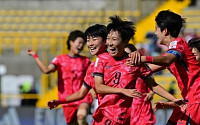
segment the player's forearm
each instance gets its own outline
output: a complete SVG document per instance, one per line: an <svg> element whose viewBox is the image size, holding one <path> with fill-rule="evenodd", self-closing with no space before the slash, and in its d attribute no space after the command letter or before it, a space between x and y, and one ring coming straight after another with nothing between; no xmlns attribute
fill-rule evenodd
<svg viewBox="0 0 200 125"><path fill-rule="evenodd" d="M164 104L164 108L172 108L176 106L177 105L173 102L167 102L165 103Z"/></svg>
<svg viewBox="0 0 200 125"><path fill-rule="evenodd" d="M85 87L84 86L83 84L81 88L81 89L75 93L74 93L71 95L67 97L66 98L67 103L76 101L84 99L84 96L85 98L88 93L89 91L90 90Z"/></svg>
<svg viewBox="0 0 200 125"><path fill-rule="evenodd" d="M160 71L166 68L167 67L163 66L152 64L148 64L149 67L153 73Z"/></svg>
<svg viewBox="0 0 200 125"><path fill-rule="evenodd" d="M162 87L159 85L155 85L157 86L152 87L152 90L157 94L171 101L174 101L176 98L167 91Z"/></svg>
<svg viewBox="0 0 200 125"><path fill-rule="evenodd" d="M95 88L97 92L97 93L104 94L117 94L122 93L122 90L124 89L120 88L115 88L102 84L100 85L95 86Z"/></svg>
<svg viewBox="0 0 200 125"><path fill-rule="evenodd" d="M141 56L141 62L144 63L150 63L162 66L167 66L171 65L172 62L173 64L173 59L169 58L166 56L153 56L155 57L151 56Z"/></svg>
<svg viewBox="0 0 200 125"><path fill-rule="evenodd" d="M81 95L81 93L79 91L71 95L66 97L66 101L67 103L74 102L80 100L81 100L87 95Z"/></svg>

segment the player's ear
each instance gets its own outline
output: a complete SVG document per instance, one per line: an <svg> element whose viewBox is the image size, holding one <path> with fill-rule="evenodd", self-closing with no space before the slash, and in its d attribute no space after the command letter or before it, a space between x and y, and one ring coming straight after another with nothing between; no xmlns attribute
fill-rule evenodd
<svg viewBox="0 0 200 125"><path fill-rule="evenodd" d="M163 31L166 37L167 36L170 34L167 28L166 27Z"/></svg>
<svg viewBox="0 0 200 125"><path fill-rule="evenodd" d="M70 45L71 47L74 42L74 41L71 40L69 41Z"/></svg>

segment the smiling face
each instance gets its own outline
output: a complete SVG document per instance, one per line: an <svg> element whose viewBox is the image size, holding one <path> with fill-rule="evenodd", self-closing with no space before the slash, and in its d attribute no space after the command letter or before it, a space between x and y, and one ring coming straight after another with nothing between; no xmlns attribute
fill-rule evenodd
<svg viewBox="0 0 200 125"><path fill-rule="evenodd" d="M197 48L193 47L195 48L192 48L192 52L196 58L197 61L200 62L200 53Z"/></svg>
<svg viewBox="0 0 200 125"><path fill-rule="evenodd" d="M106 46L105 45L105 41L103 41L102 37L93 37L89 36L91 37L87 37L87 43L86 43L89 50L92 55L97 55L101 53L105 50Z"/></svg>
<svg viewBox="0 0 200 125"><path fill-rule="evenodd" d="M70 52L74 54L74 55L78 55L83 49L84 45L84 39L81 37L76 37L78 38L74 40L76 41L70 41Z"/></svg>
<svg viewBox="0 0 200 125"><path fill-rule="evenodd" d="M115 57L119 57L123 56L124 52L124 50L126 43L121 41L123 40L122 39L120 33L117 31L115 31L111 30L108 35L107 38L106 43L108 48L108 52L112 55L111 56Z"/></svg>

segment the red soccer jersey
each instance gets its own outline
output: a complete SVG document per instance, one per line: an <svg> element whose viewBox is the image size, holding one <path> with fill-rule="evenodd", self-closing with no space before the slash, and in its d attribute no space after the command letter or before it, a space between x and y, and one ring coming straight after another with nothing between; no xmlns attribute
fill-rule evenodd
<svg viewBox="0 0 200 125"><path fill-rule="evenodd" d="M93 88L94 91L98 100L98 104L101 100L102 98L102 95L97 93L95 88L95 84L94 80L93 76L94 78L93 74L94 70L94 66L95 62L92 62L88 68L87 71L86 75L84 79L84 86L89 89Z"/></svg>
<svg viewBox="0 0 200 125"><path fill-rule="evenodd" d="M94 70L94 67L96 62L92 62L88 68L86 74L84 78L84 86L89 89L93 88L93 90L94 90L98 100L98 102L99 104L101 100L103 95L96 92L94 78L94 73L93 75ZM109 56L107 52L103 53L98 55L101 56L103 56L105 59L108 55ZM98 61L98 58L97 59Z"/></svg>
<svg viewBox="0 0 200 125"><path fill-rule="evenodd" d="M101 75L104 79L104 84L113 87L122 88L126 88L128 89L135 88L135 84L138 77L145 78L151 75L151 70L144 65L141 65L137 67L133 67L125 65L124 63L126 62L126 58L125 58L121 60L116 60L111 56L108 54L107 56L99 55L95 63L94 74L97 75ZM98 122L99 121L100 121L103 116L107 117L109 119L119 123L122 124L126 123L128 119L130 120L131 107L132 101L133 98L128 97L122 94L107 94L106 96L105 94L101 101L93 116L94 120Z"/></svg>
<svg viewBox="0 0 200 125"><path fill-rule="evenodd" d="M144 101L144 100L146 96L147 95L145 95L140 98L133 98L131 114L131 125L150 125L155 123L156 121L155 115L152 108L151 101ZM149 93L150 91L150 90L143 80L140 78L138 78L136 82L135 88L141 93L143 94L145 93Z"/></svg>
<svg viewBox="0 0 200 125"><path fill-rule="evenodd" d="M196 59L191 50L191 48L189 48L187 43L182 39L180 38L176 38L178 39L175 39L169 44L167 53L171 53L175 55L177 58L177 60L167 67L170 72L176 77L178 83L179 89L180 87L181 93L183 98L188 100L189 102L187 103L191 104L196 103L200 103L200 67L199 63Z"/></svg>
<svg viewBox="0 0 200 125"><path fill-rule="evenodd" d="M60 55L54 58L52 62L51 63L55 65L56 69L58 72L58 95L59 99L62 99L78 91L81 87L82 86L84 77L86 73L86 71L90 63L90 61L88 57L80 56L74 57L70 57L70 56L66 54L64 55ZM92 99L92 98L91 94L88 94L86 98L84 100L89 103L91 103ZM77 101L72 103L67 104L63 104L64 106L71 105L75 105L80 104L81 101Z"/></svg>

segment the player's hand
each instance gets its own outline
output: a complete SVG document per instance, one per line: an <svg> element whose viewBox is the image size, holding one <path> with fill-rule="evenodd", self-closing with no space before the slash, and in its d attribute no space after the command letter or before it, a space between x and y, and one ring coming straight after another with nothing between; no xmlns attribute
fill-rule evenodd
<svg viewBox="0 0 200 125"><path fill-rule="evenodd" d="M166 108L165 103L166 102L157 102L153 103L155 104L153 108L153 109L155 113L158 109L162 109Z"/></svg>
<svg viewBox="0 0 200 125"><path fill-rule="evenodd" d="M139 93L137 89L123 89L122 92L122 94L126 95L126 96L135 98L142 97L142 94L140 92Z"/></svg>
<svg viewBox="0 0 200 125"><path fill-rule="evenodd" d="M27 51L26 51L28 55L32 55L31 56L37 53L29 48L27 48Z"/></svg>
<svg viewBox="0 0 200 125"><path fill-rule="evenodd" d="M154 93L153 91L148 92L150 93L146 93L142 94L147 96L144 98L144 101L151 101L153 99Z"/></svg>
<svg viewBox="0 0 200 125"><path fill-rule="evenodd" d="M188 105L186 104L182 104L184 105L179 106L183 112L187 109Z"/></svg>
<svg viewBox="0 0 200 125"><path fill-rule="evenodd" d="M136 66L140 64L141 64L141 55L139 51L133 51L135 52L131 52L129 55L129 58L127 60L125 64L131 66Z"/></svg>
<svg viewBox="0 0 200 125"><path fill-rule="evenodd" d="M174 99L173 101L177 106L181 106L186 104L186 101L182 99Z"/></svg>
<svg viewBox="0 0 200 125"><path fill-rule="evenodd" d="M60 103L59 104L59 100L50 100L52 101L48 101L47 106L50 110L57 107Z"/></svg>
<svg viewBox="0 0 200 125"><path fill-rule="evenodd" d="M174 105L176 105L180 107L182 111L185 111L186 110L188 106L187 103L189 101L181 99L180 99L176 99L172 101L176 104Z"/></svg>

